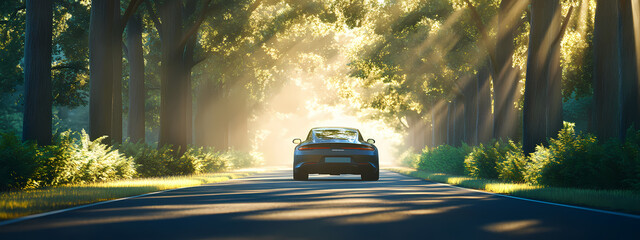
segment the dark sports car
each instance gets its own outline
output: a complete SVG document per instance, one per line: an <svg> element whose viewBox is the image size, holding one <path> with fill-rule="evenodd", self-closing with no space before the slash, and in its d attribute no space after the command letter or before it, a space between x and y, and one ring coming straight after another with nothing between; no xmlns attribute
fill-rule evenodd
<svg viewBox="0 0 640 240"><path fill-rule="evenodd" d="M366 181L375 181L379 179L379 163L378 152L373 139L364 140L359 130L352 128L326 127L312 128L304 141L298 138L294 139L292 143L297 144L294 151L293 176L294 180L307 180L309 174L329 174L333 175L348 174L360 174L362 179Z"/></svg>

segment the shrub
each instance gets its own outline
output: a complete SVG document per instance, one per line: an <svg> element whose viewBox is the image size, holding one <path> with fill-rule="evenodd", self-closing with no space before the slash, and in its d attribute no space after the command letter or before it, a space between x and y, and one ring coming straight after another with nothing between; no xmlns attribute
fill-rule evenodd
<svg viewBox="0 0 640 240"><path fill-rule="evenodd" d="M505 172L504 176L509 178L508 169L503 170L505 171L499 170L498 164L507 161L507 152L517 152L521 151L519 145L511 141L506 142L493 140L493 142L486 146L482 144L474 149L465 159L465 168L469 176L488 179L500 179L500 171ZM507 167L510 165L506 163L503 166ZM517 157L516 153L513 157ZM514 166L511 170L515 170Z"/></svg>
<svg viewBox="0 0 640 240"><path fill-rule="evenodd" d="M177 153L169 145L158 149L142 142L138 143L125 142L115 148L102 143L104 137L91 141L84 130L78 134L68 131L56 134L52 145L40 147L31 143L23 143L16 134L0 133L0 191L15 190L79 183L114 180L134 177L155 177L175 175L187 175L197 173L222 171L231 168L244 168L254 166L260 163L259 155L237 151L219 152L211 148L188 148L183 155L176 157Z"/></svg>
<svg viewBox="0 0 640 240"><path fill-rule="evenodd" d="M175 155L174 151L168 146L165 146L159 149L157 149L148 145L144 144L139 145L138 142L137 150L133 151L128 151L129 156L133 157L135 163L135 167L138 177L158 177L163 176L174 175L168 167L169 163L170 162L174 161Z"/></svg>
<svg viewBox="0 0 640 240"><path fill-rule="evenodd" d="M33 184L33 178L37 171L38 165L38 150L35 144L29 143L23 143L15 134L1 133L0 136L0 190L4 191L9 190L16 190L25 188Z"/></svg>
<svg viewBox="0 0 640 240"><path fill-rule="evenodd" d="M124 156L116 149L102 143L103 137L91 141L83 129L77 140L73 139L70 131L62 132L54 143L59 147L55 157L61 159L57 161L64 161L63 167L59 172L60 174L54 182L59 184L72 183L78 183L102 181L126 178L130 178L135 175L135 171L132 158Z"/></svg>
<svg viewBox="0 0 640 240"><path fill-rule="evenodd" d="M254 166L260 165L261 162L259 156L247 152L237 151L232 149L232 150L227 151L225 154L230 163L230 167L234 169L253 167Z"/></svg>
<svg viewBox="0 0 640 240"><path fill-rule="evenodd" d="M447 145L442 145L430 150L424 150L420 157L418 164L419 169L431 172L445 173L459 175L463 175L465 170L464 166L465 158L471 151L471 148L465 144L461 147L458 148Z"/></svg>
<svg viewBox="0 0 640 240"><path fill-rule="evenodd" d="M520 183L525 181L525 170L527 162L521 147L518 145L516 145L516 149L512 148L507 151L505 155L505 159L498 163L497 167L498 173L498 177L500 180Z"/></svg>
<svg viewBox="0 0 640 240"><path fill-rule="evenodd" d="M159 149L150 146L144 143L133 143L125 142L120 147L126 154L134 159L138 177L154 177L176 175L184 175L222 171L228 169L231 164L231 158L235 156L239 162L247 160L242 159L239 152L234 155L230 153L224 153L216 151L212 148L200 147L201 148L189 147L182 156L177 157L175 151L169 146L165 146ZM249 160L247 163L237 163L240 164L255 164Z"/></svg>
<svg viewBox="0 0 640 240"><path fill-rule="evenodd" d="M416 154L413 152L413 148L410 148L400 154L399 160L400 158L400 165L413 168L418 168L419 166L418 165L420 161L421 154ZM428 147L425 147L423 151L428 151Z"/></svg>
<svg viewBox="0 0 640 240"><path fill-rule="evenodd" d="M559 133L557 139L549 139L549 157L546 162L542 162L540 183L546 185L564 187L592 187L600 184L597 179L601 170L598 166L602 156L600 147L595 136L588 134L576 134L572 124L565 124L563 128ZM617 151L614 147L611 151Z"/></svg>
<svg viewBox="0 0 640 240"><path fill-rule="evenodd" d="M199 148L200 170L198 171L206 173L219 172L228 169L231 163L227 155L218 151L211 147L209 148Z"/></svg>
<svg viewBox="0 0 640 240"><path fill-rule="evenodd" d="M622 167L624 176L622 180L622 185L631 189L640 190L640 131L635 130L633 127L627 130L623 151L626 157L624 163L625 166Z"/></svg>
<svg viewBox="0 0 640 240"><path fill-rule="evenodd" d="M536 151L530 155L528 163L525 167L524 178L525 182L538 185L542 183L542 170L545 166L550 160L551 156L549 150L543 146L539 145L540 146L536 146Z"/></svg>

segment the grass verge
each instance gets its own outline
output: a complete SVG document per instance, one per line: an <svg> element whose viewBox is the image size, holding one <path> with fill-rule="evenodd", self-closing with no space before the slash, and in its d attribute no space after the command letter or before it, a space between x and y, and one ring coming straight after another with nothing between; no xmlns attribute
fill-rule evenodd
<svg viewBox="0 0 640 240"><path fill-rule="evenodd" d="M465 176L458 176L440 173L431 173L411 168L399 167L385 169L391 171L410 176L463 187L470 188L496 193L550 202L595 208L599 209L623 212L635 214L640 214L640 192L628 190L601 190L551 187L547 187L528 184L513 183L509 183L492 180L478 179Z"/></svg>
<svg viewBox="0 0 640 240"><path fill-rule="evenodd" d="M143 194L153 192L177 188L195 186L204 184L221 182L236 178L244 177L262 171L254 169L252 170L242 170L225 173L212 173L187 176L179 176L156 178L146 178L122 180L94 183L70 185L41 189L10 192L4 192L0 193L0 221L45 212L98 202Z"/></svg>

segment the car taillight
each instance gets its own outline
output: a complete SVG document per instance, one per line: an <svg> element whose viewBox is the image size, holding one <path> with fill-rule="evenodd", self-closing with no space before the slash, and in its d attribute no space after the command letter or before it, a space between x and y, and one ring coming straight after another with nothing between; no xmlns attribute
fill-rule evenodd
<svg viewBox="0 0 640 240"><path fill-rule="evenodd" d="M343 149L358 150L364 150L372 151L376 150L372 147L368 147L366 146L364 147L343 147Z"/></svg>
<svg viewBox="0 0 640 240"><path fill-rule="evenodd" d="M312 150L327 149L331 149L328 147L314 147L310 146L312 147L301 147L297 149L300 150Z"/></svg>

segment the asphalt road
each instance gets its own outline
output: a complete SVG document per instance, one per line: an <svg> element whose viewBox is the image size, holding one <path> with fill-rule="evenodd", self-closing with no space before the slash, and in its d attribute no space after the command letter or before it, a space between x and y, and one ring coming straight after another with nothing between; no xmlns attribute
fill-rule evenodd
<svg viewBox="0 0 640 240"><path fill-rule="evenodd" d="M633 239L640 239L640 219L526 201L471 191L382 171L380 182L362 182L357 175L337 176L311 176L310 181L299 182L291 180L290 171L272 171L226 182L182 189L94 206L19 222L0 227L0 239Z"/></svg>

